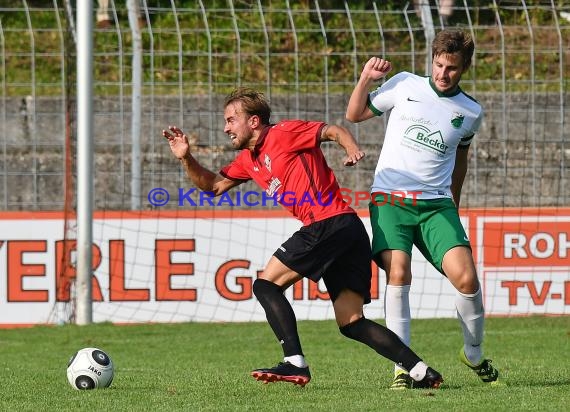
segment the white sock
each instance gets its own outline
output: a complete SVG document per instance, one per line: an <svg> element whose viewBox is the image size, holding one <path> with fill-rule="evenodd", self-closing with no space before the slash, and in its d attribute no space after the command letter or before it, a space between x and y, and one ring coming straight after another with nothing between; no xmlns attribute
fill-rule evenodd
<svg viewBox="0 0 570 412"><path fill-rule="evenodd" d="M298 367L302 368L307 367L304 356L302 355L294 355L292 356L284 357L284 361L292 364Z"/></svg>
<svg viewBox="0 0 570 412"><path fill-rule="evenodd" d="M456 294L456 302L457 314L463 331L464 345L464 352L467 359L474 365L480 364L483 356L482 347L484 331L484 312L481 289L473 294L465 294L458 292Z"/></svg>
<svg viewBox="0 0 570 412"><path fill-rule="evenodd" d="M416 381L420 381L425 377L426 373L428 367L424 362L420 361L409 371L409 375Z"/></svg>
<svg viewBox="0 0 570 412"><path fill-rule="evenodd" d="M399 337L402 342L408 346L410 345L411 338L410 327L411 318L409 298L410 285L397 286L391 285L386 285L385 294L384 306L386 327L394 332ZM395 374L399 374L398 373L405 370L396 365L395 366Z"/></svg>

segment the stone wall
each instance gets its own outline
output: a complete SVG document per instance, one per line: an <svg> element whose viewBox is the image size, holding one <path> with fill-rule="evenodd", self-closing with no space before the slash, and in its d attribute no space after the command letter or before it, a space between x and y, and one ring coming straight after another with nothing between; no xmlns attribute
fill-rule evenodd
<svg viewBox="0 0 570 412"><path fill-rule="evenodd" d="M537 206L568 206L570 201L570 133L570 112L562 106L569 96L554 94L531 95L527 94L478 94L477 99L485 106L486 118L471 150L470 167L463 191L462 207ZM2 158L0 172L0 202L4 210L61 210L64 202L64 192L66 136L65 106L62 100L54 98L0 100ZM143 210L150 207L145 196L153 187L163 187L175 194L179 187L189 189L192 185L187 182L161 134L161 130L171 124L180 125L194 141L197 158L214 171L234 156L223 131L222 96L194 96L183 99L164 97L143 100L142 141L142 165L143 175L141 201ZM122 102L117 99L96 99L94 103L94 180L96 209L129 209L131 204L131 110L129 97ZM355 168L342 168L342 153L333 145L324 145L329 163L337 173L342 186L357 191L368 190L381 145L385 122L382 117L356 126L345 121L343 117L349 95L272 96L273 121L288 118L323 120L348 127L358 139L368 156ZM70 152L74 159L76 150L73 137ZM176 207L175 201L165 207Z"/></svg>

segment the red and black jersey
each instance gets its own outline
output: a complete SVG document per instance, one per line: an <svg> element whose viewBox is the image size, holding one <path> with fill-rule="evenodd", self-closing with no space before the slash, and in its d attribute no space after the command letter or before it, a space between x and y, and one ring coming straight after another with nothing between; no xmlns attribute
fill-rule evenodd
<svg viewBox="0 0 570 412"><path fill-rule="evenodd" d="M320 148L320 134L326 123L296 120L280 122L265 129L260 136L253 151L247 149L240 152L230 164L222 168L220 175L233 180L254 180L265 192L268 197L273 197L305 225L344 213L356 213L342 198L339 186L333 171L330 169Z"/></svg>

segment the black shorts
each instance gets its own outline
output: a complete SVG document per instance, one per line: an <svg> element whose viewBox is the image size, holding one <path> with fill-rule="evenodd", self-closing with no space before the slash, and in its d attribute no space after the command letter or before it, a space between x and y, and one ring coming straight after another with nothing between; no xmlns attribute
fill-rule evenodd
<svg viewBox="0 0 570 412"><path fill-rule="evenodd" d="M302 276L317 282L322 278L333 303L343 289L350 289L364 297L364 303L370 303L371 274L371 248L369 236L360 218L354 212L335 216L303 227L292 235L274 254L282 263Z"/></svg>

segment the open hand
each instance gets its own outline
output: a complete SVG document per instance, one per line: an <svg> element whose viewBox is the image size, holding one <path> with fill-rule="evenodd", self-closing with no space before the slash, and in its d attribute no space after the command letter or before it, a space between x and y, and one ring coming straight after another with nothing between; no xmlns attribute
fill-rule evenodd
<svg viewBox="0 0 570 412"><path fill-rule="evenodd" d="M360 160L365 156L365 152L364 152L360 150L356 150L350 153L347 153L347 157L344 159L343 164L346 166L354 166Z"/></svg>
<svg viewBox="0 0 570 412"><path fill-rule="evenodd" d="M187 137L182 130L175 126L169 126L167 130L162 130L162 134L168 141L172 152L178 159L182 159L189 153L190 149L189 141Z"/></svg>

